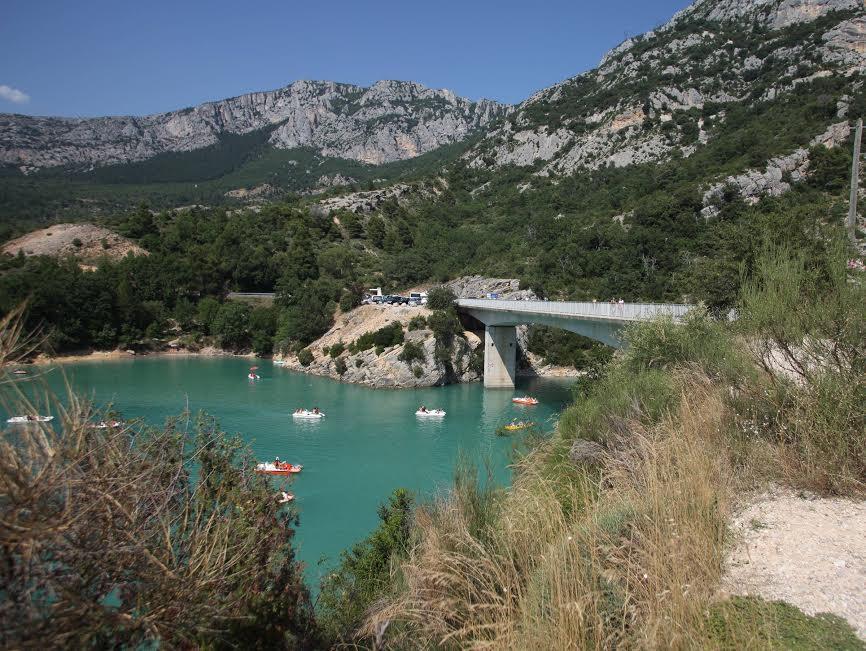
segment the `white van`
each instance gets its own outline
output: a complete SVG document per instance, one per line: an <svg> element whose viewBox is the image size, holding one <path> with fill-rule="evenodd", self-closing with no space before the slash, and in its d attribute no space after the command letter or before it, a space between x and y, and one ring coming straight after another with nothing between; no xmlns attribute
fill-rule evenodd
<svg viewBox="0 0 866 651"><path fill-rule="evenodd" d="M409 301L414 302L420 305L425 305L427 302L427 292L409 292Z"/></svg>

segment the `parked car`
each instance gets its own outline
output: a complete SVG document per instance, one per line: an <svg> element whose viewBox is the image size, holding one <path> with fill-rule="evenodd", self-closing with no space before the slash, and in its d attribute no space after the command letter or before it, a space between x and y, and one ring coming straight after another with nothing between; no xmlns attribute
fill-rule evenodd
<svg viewBox="0 0 866 651"><path fill-rule="evenodd" d="M370 301L374 304L385 304L386 302L386 298L388 297L378 296L373 296Z"/></svg>
<svg viewBox="0 0 866 651"><path fill-rule="evenodd" d="M409 301L415 301L419 305L423 305L427 303L427 292L410 292L409 297Z"/></svg>
<svg viewBox="0 0 866 651"><path fill-rule="evenodd" d="M385 297L385 303L392 305L399 305L408 303L408 299L402 296L396 295L390 295Z"/></svg>

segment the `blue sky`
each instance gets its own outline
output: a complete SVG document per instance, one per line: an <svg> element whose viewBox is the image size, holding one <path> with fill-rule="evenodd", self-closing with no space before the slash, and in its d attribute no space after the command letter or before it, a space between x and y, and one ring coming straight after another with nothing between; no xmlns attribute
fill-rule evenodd
<svg viewBox="0 0 866 651"><path fill-rule="evenodd" d="M595 66L604 52L628 37L654 28L690 2L686 0L460 1L417 2L389 0L252 2L213 0L127 2L123 0L4 0L0 16L0 112L78 116L143 114L166 111L258 90L278 88L298 79L324 79L367 85L379 79L411 80L473 98L487 97L507 102L519 102L536 90Z"/></svg>

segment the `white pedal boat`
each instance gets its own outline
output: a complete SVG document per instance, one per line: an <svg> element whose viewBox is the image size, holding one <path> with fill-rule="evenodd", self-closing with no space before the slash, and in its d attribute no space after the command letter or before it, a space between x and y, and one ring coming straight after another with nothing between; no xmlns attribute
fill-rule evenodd
<svg viewBox="0 0 866 651"><path fill-rule="evenodd" d="M98 429L119 428L123 426L123 422L115 420L110 422L102 421L96 423L92 423L88 426L93 429Z"/></svg>
<svg viewBox="0 0 866 651"><path fill-rule="evenodd" d="M315 413L307 410L304 410L300 412L292 412L292 418L317 420L323 418L326 415L322 412Z"/></svg>
<svg viewBox="0 0 866 651"><path fill-rule="evenodd" d="M48 422L53 420L53 416L15 416L10 418L5 422L14 424L36 422Z"/></svg>
<svg viewBox="0 0 866 651"><path fill-rule="evenodd" d="M446 412L441 409L435 409L431 410L424 410L426 411L418 410L414 414L419 417L432 417L437 418L446 416Z"/></svg>

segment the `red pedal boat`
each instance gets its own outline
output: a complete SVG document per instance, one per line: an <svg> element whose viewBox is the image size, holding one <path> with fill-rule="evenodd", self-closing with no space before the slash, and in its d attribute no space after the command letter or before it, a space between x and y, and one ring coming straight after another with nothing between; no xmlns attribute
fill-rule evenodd
<svg viewBox="0 0 866 651"><path fill-rule="evenodd" d="M513 403L525 405L537 405L539 401L535 398L527 396L521 397L516 397L512 399Z"/></svg>
<svg viewBox="0 0 866 651"><path fill-rule="evenodd" d="M278 462L266 462L264 463L258 463L255 469L257 473L260 473L274 475L286 475L298 473L303 469L303 465Z"/></svg>

